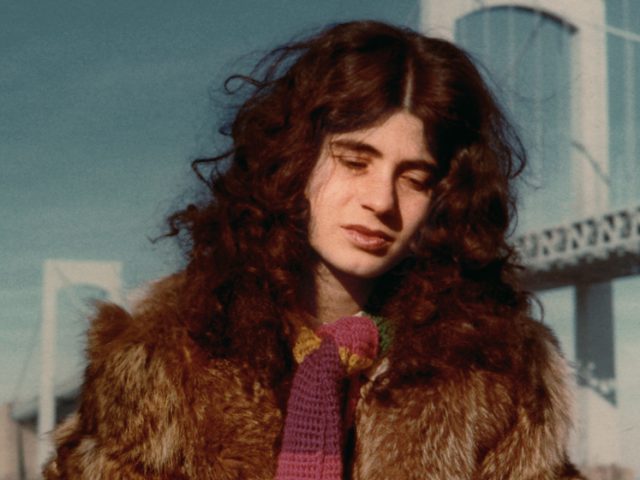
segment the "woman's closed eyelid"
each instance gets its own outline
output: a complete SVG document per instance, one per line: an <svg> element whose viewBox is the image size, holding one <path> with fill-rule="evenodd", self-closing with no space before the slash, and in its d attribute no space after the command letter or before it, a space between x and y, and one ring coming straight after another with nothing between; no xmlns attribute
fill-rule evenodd
<svg viewBox="0 0 640 480"><path fill-rule="evenodd" d="M338 160L338 162L345 166L349 168L356 169L366 168L369 164L369 160L360 156L352 155L341 155L337 154L339 155L334 155L334 158Z"/></svg>
<svg viewBox="0 0 640 480"><path fill-rule="evenodd" d="M398 176L399 179L405 180L416 184L425 183L427 177L419 172L404 172L399 175Z"/></svg>
<svg viewBox="0 0 640 480"><path fill-rule="evenodd" d="M403 177L405 178L413 189L421 191L429 189L428 188L428 178L419 178L408 176Z"/></svg>

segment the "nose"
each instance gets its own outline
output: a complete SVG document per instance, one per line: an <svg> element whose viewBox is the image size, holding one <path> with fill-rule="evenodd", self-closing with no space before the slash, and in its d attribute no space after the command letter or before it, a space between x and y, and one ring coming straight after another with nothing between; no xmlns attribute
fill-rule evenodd
<svg viewBox="0 0 640 480"><path fill-rule="evenodd" d="M386 176L378 175L373 178L369 178L367 182L360 186L360 200L362 207L371 211L380 216L388 215L396 210L398 201L395 183L392 178L386 178Z"/></svg>

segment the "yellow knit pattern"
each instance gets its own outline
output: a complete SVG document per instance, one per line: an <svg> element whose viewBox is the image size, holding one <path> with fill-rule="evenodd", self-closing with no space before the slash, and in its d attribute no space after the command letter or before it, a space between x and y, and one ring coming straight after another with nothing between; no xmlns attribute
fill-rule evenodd
<svg viewBox="0 0 640 480"><path fill-rule="evenodd" d="M321 346L322 339L313 330L303 325L299 331L298 338L293 348L293 354L296 361L299 365L311 353ZM338 349L341 362L345 367L349 376L355 372L364 370L373 364L375 359L359 355L350 351L348 347L343 346Z"/></svg>
<svg viewBox="0 0 640 480"><path fill-rule="evenodd" d="M314 331L304 325L299 332L296 342L293 348L293 355L298 364L302 363L305 357L318 348L321 344L322 340Z"/></svg>
<svg viewBox="0 0 640 480"><path fill-rule="evenodd" d="M369 367L373 364L375 359L367 357L364 357L355 353L353 353L346 347L339 347L339 355L342 363L346 368L348 376L356 372L361 371Z"/></svg>

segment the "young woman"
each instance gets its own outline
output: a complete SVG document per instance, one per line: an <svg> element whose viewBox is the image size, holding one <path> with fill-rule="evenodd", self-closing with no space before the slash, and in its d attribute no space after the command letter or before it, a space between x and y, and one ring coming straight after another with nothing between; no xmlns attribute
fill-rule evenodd
<svg viewBox="0 0 640 480"><path fill-rule="evenodd" d="M570 404L565 365L551 331L529 317L530 297L516 285L514 252L505 239L513 217L513 178L522 170L525 154L473 63L454 44L374 21L334 25L310 39L273 50L250 76L231 77L250 89L227 131L233 141L229 152L193 164L207 188L203 200L169 217L170 232L181 240L187 256L184 270L157 283L148 297L130 314L114 305L102 305L89 333L87 370L78 412L56 431L57 453L44 471L47 479L420 479L581 479L566 457Z"/></svg>

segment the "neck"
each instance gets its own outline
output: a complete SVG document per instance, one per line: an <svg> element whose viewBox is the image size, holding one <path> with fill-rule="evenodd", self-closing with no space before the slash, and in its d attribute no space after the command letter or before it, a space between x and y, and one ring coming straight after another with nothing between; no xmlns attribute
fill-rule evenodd
<svg viewBox="0 0 640 480"><path fill-rule="evenodd" d="M309 312L312 316L315 325L332 323L342 317L352 315L362 310L367 301L373 286L373 280L360 278L333 270L324 263L319 263L314 276L313 287L309 292L316 295L307 302Z"/></svg>

